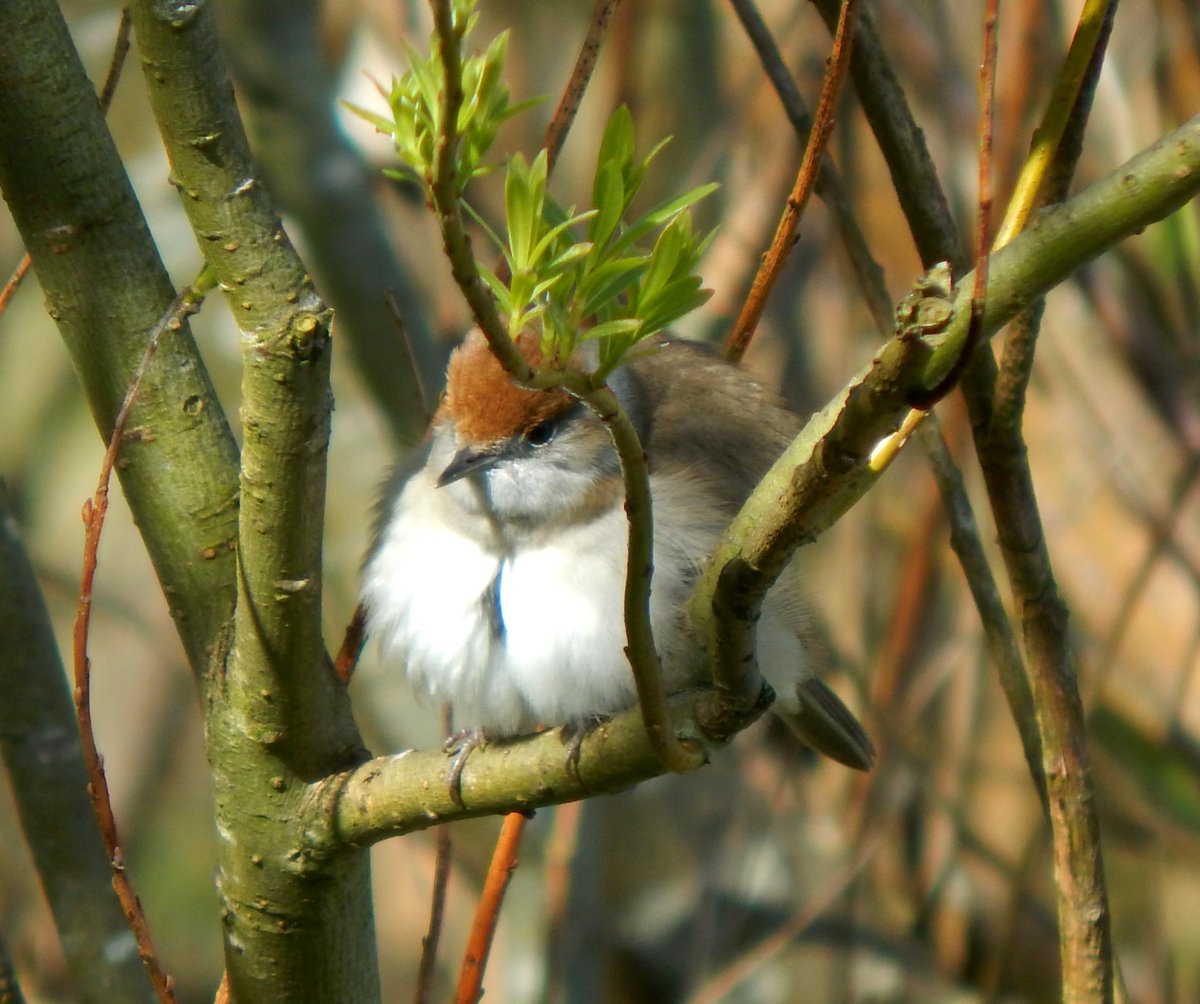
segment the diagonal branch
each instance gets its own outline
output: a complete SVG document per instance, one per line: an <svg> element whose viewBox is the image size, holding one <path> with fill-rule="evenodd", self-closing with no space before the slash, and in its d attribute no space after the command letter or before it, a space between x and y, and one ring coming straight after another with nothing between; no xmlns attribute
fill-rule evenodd
<svg viewBox="0 0 1200 1004"><path fill-rule="evenodd" d="M907 398L935 386L957 358L967 333L973 276L960 279L946 328L927 337L908 335L891 339L830 405L815 416L748 501L700 583L691 606L693 622L702 631L713 627L713 596L723 575L751 593L767 591L773 574L802 543L817 536L873 486L882 472L872 463L872 446L898 426L909 409ZM460 807L437 781L445 765L442 753L414 752L374 760L324 784L306 808L329 853L344 844L358 845L458 818L534 808L625 788L663 771L639 725L636 710L617 716L583 740L578 774L566 766L556 732L476 750L463 773ZM1198 116L1066 203L1044 213L1030 229L991 257L983 333L985 338L1078 267L1120 239L1173 212L1200 191L1200 120ZM667 704L679 733L722 743L738 730L717 692L672 697Z"/></svg>

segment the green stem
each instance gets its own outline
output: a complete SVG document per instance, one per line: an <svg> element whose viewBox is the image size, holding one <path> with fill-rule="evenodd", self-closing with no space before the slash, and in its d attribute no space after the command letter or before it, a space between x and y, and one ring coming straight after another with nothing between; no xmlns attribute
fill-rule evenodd
<svg viewBox="0 0 1200 1004"><path fill-rule="evenodd" d="M681 744L666 713L665 695L649 612L653 543L652 511L645 457L634 428L607 386L594 387L585 375L568 371L536 372L522 357L499 314L493 295L483 283L463 224L460 197L456 180L457 119L462 100L460 39L453 25L449 0L433 0L438 51L444 70L445 84L440 112L443 129L437 140L437 159L429 186L452 273L492 351L506 371L519 385L542 389L560 387L589 407L606 425L621 463L629 518L628 557L624 597L627 655L631 664L646 730L664 765L677 773L693 769L705 762L701 750Z"/></svg>

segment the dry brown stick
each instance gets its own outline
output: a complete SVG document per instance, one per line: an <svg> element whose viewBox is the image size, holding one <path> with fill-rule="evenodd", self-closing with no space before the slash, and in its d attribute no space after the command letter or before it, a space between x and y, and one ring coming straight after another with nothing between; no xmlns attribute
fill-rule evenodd
<svg viewBox="0 0 1200 1004"><path fill-rule="evenodd" d="M570 77L545 133L543 145L547 153L547 175L552 171L587 87L596 64L604 36L612 16L621 0L596 0L585 37Z"/></svg>
<svg viewBox="0 0 1200 1004"><path fill-rule="evenodd" d="M798 223L817 180L823 155L832 131L837 98L849 64L853 26L859 0L843 0L830 56L813 122L795 181L771 243L755 276L749 294L725 342L724 355L735 363L742 358L752 338L772 288L794 244Z"/></svg>
<svg viewBox="0 0 1200 1004"><path fill-rule="evenodd" d="M481 984L498 921L499 911L507 885L517 864L516 854L527 817L521 813L510 813L505 816L476 910L463 959L455 998L456 1004L476 1004L481 995Z"/></svg>
<svg viewBox="0 0 1200 1004"><path fill-rule="evenodd" d="M448 826L439 826L435 832L435 863L429 921L426 935L422 940L422 949L414 995L414 1004L426 1004L433 1000L433 985L437 955L443 923L446 894L452 858L451 832Z"/></svg>
<svg viewBox="0 0 1200 1004"><path fill-rule="evenodd" d="M179 328L185 315L195 311L200 302L193 289L189 287L179 294L155 327L114 422L102 462L96 492L83 506L85 536L81 580L73 632L73 695L83 754L89 780L89 794L112 870L113 887L138 946L138 951L159 1001L174 1001L172 981L161 967L141 904L134 891L126 871L105 771L95 740L90 706L90 662L87 652L98 547L108 505L111 474L129 415L142 381L164 333Z"/></svg>

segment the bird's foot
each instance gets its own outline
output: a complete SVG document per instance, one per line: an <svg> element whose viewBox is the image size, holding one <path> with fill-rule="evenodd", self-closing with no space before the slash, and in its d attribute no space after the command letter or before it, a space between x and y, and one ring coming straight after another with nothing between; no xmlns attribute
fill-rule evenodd
<svg viewBox="0 0 1200 1004"><path fill-rule="evenodd" d="M572 775L576 782L581 783L579 772L579 764L583 740L598 727L609 720L608 716L600 715L592 715L579 722L574 722L561 726L560 737L566 749L566 756L565 765L568 773Z"/></svg>
<svg viewBox="0 0 1200 1004"><path fill-rule="evenodd" d="M442 749L451 756L445 776L449 795L452 801L459 806L465 808L461 790L461 776L470 755L474 750L486 744L489 739L481 728L464 728L456 731L445 740Z"/></svg>

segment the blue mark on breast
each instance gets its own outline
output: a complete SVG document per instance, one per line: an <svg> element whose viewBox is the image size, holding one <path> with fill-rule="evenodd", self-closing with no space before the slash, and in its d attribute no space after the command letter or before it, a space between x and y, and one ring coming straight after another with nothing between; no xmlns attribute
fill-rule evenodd
<svg viewBox="0 0 1200 1004"><path fill-rule="evenodd" d="M494 638L501 643L505 642L506 630L501 599L501 588L505 562L503 559L498 567L485 598L491 632Z"/></svg>

